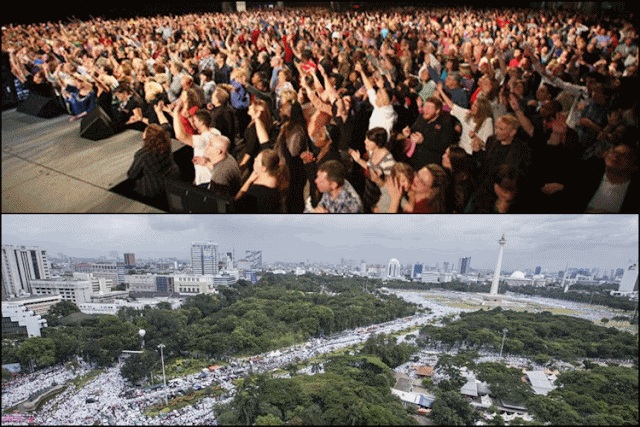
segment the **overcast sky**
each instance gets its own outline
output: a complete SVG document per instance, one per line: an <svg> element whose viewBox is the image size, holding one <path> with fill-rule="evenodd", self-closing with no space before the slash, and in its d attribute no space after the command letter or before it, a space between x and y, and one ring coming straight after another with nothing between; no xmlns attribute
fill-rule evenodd
<svg viewBox="0 0 640 427"><path fill-rule="evenodd" d="M135 253L137 258L175 257L188 260L191 243L195 241L214 241L222 252L235 250L238 259L248 250L262 250L264 262L283 261L313 261L339 262L341 258L385 264L392 258L396 258L403 264L419 262L431 265L446 262L458 264L459 258L470 255L472 269L494 268L499 250L497 242L504 232L507 240L503 260L503 271L532 269L539 266L552 272L563 270L565 266L607 269L626 267L629 261L638 262L638 215L594 215L562 216L518 215L508 216L492 215L464 216L358 215L354 216L290 215L275 216L155 215L28 215L6 214L2 217L2 244L39 245L53 255L61 254L90 257L109 256L109 251L118 251L120 259L126 251Z"/></svg>

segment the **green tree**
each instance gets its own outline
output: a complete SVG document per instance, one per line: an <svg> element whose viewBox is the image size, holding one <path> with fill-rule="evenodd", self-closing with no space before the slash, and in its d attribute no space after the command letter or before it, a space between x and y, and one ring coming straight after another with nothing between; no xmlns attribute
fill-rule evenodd
<svg viewBox="0 0 640 427"><path fill-rule="evenodd" d="M454 391L438 392L436 398L432 404L431 409L431 418L434 423L438 425L471 425L479 419L479 414L475 411L471 405L459 392Z"/></svg>
<svg viewBox="0 0 640 427"><path fill-rule="evenodd" d="M571 406L564 402L553 399L547 396L535 395L528 400L526 405L530 413L534 415L536 421L542 423L549 423L555 425L579 425L584 424L584 420L579 415Z"/></svg>
<svg viewBox="0 0 640 427"><path fill-rule="evenodd" d="M63 300L55 304L50 307L48 313L50 316L60 318L68 316L68 315L76 312L80 312L80 310L74 302Z"/></svg>
<svg viewBox="0 0 640 427"><path fill-rule="evenodd" d="M70 359L77 354L80 345L76 336L68 333L66 329L61 330L57 329L52 329L46 336L53 340L55 348L55 357L57 363L63 363Z"/></svg>
<svg viewBox="0 0 640 427"><path fill-rule="evenodd" d="M159 358L155 351L144 350L143 354L134 354L127 358L127 359L121 368L121 375L132 384L142 380L146 377L150 376L152 369L156 366L159 361Z"/></svg>
<svg viewBox="0 0 640 427"><path fill-rule="evenodd" d="M417 349L416 347L403 343L398 345L395 337L383 334L378 334L376 335L372 335L366 342L358 354L369 354L377 356L386 364L390 367L394 368L408 361L410 357Z"/></svg>
<svg viewBox="0 0 640 427"><path fill-rule="evenodd" d="M17 355L20 361L23 366L29 366L31 361L35 362L36 366L41 368L53 365L56 361L55 356L55 347L54 342L50 338L36 337L32 337L24 341L17 350Z"/></svg>
<svg viewBox="0 0 640 427"><path fill-rule="evenodd" d="M256 418L255 425L260 426L280 426L285 425L285 422L283 421L279 418L272 414L269 414L265 416L260 416Z"/></svg>

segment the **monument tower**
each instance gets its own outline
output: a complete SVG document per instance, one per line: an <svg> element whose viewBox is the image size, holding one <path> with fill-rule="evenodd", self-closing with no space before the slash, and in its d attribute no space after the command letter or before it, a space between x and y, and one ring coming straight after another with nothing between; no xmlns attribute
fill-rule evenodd
<svg viewBox="0 0 640 427"><path fill-rule="evenodd" d="M498 259L491 286L490 291L491 296L498 296L498 288L503 254L504 245L506 244L506 239L504 233L502 237L498 242L500 246L500 250Z"/></svg>

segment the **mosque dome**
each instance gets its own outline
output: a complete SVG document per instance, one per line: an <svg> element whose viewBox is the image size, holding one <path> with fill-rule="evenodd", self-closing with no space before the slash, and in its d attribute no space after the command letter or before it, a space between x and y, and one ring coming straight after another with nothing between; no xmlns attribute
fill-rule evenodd
<svg viewBox="0 0 640 427"><path fill-rule="evenodd" d="M510 277L510 278L515 279L525 279L525 275L524 273L520 271L515 271Z"/></svg>

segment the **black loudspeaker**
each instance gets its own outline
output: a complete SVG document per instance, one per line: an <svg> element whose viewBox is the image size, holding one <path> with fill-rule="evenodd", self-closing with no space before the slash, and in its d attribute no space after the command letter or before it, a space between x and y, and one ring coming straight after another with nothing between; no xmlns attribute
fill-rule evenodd
<svg viewBox="0 0 640 427"><path fill-rule="evenodd" d="M23 113L42 118L52 118L61 115L64 111L61 105L59 104L57 99L53 98L45 97L41 95L33 93L30 93L27 99L17 107L17 111Z"/></svg>
<svg viewBox="0 0 640 427"><path fill-rule="evenodd" d="M193 214L208 213L212 214L231 213L231 206L230 202L218 196L213 192L193 185L193 184L173 179L166 179L166 186L167 196L170 212L173 213L184 213Z"/></svg>
<svg viewBox="0 0 640 427"><path fill-rule="evenodd" d="M112 125L112 120L104 111L101 107L96 107L83 118L81 122L80 133L80 137L95 141L104 139L113 136L115 132Z"/></svg>

